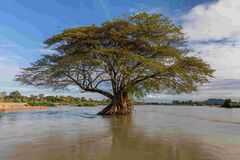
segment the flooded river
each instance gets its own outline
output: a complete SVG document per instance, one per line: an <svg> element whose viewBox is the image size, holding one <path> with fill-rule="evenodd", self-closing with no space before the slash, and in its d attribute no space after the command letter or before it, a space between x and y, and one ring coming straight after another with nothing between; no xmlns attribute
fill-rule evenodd
<svg viewBox="0 0 240 160"><path fill-rule="evenodd" d="M30 111L6 113L0 114L0 160L239 160L240 154L240 109L228 109L209 107L166 106L135 106L135 113L131 116L121 117L107 117L97 116L96 113L103 107L57 107L42 111Z"/></svg>

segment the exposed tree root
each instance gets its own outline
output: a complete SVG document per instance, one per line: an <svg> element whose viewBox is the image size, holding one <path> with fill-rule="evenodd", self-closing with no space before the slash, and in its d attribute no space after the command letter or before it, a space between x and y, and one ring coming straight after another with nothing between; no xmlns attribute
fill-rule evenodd
<svg viewBox="0 0 240 160"><path fill-rule="evenodd" d="M101 111L97 114L100 115L129 115L131 114L133 110L133 106L132 102L128 101L128 102L124 104L116 103L113 102L111 103Z"/></svg>

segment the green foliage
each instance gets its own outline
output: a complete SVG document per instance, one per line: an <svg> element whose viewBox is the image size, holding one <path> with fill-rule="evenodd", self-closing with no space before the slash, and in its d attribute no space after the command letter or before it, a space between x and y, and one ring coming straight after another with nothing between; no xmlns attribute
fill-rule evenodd
<svg viewBox="0 0 240 160"><path fill-rule="evenodd" d="M226 99L223 105L222 106L222 107L227 108L240 108L240 101L239 103L237 102L232 102L232 100L230 99Z"/></svg>
<svg viewBox="0 0 240 160"><path fill-rule="evenodd" d="M27 104L30 106L44 106L53 107L57 105L53 104L55 103L49 102L36 101L32 102L28 102Z"/></svg>
<svg viewBox="0 0 240 160"><path fill-rule="evenodd" d="M103 105L103 103L99 102L81 102L76 105L78 106L96 106Z"/></svg>
<svg viewBox="0 0 240 160"><path fill-rule="evenodd" d="M223 103L223 99L219 99L211 98L210 99L203 101L191 101L193 100L183 101L173 100L172 103L172 105L182 105L186 106L184 105L189 106L221 106Z"/></svg>
<svg viewBox="0 0 240 160"><path fill-rule="evenodd" d="M30 101L37 101L38 100L38 96L36 95L31 95L30 97Z"/></svg>
<svg viewBox="0 0 240 160"><path fill-rule="evenodd" d="M9 95L10 98L15 99L20 99L22 96L20 92L18 91L13 91L15 92L11 92Z"/></svg>
<svg viewBox="0 0 240 160"><path fill-rule="evenodd" d="M2 99L3 102L8 102L23 103L27 103L27 105L32 106L47 106L52 107L58 105L64 105L83 106L93 106L102 105L108 103L109 101L105 99L98 101L91 99L92 98L86 99L85 97L81 97L63 96L44 96L43 94L37 95L39 96L33 95L29 96L31 97L23 96L20 92L16 91L13 93L11 93L10 92L9 97L6 92L3 92L4 97ZM21 96L22 97L16 96L11 96L14 95L16 93L20 93L16 95L21 95Z"/></svg>
<svg viewBox="0 0 240 160"><path fill-rule="evenodd" d="M208 78L212 76L214 70L199 57L188 56L189 50L186 46L186 41L181 27L173 24L169 19L159 14L140 13L128 17L115 19L106 22L99 26L94 25L90 26L67 29L61 33L46 40L45 44L56 52L53 54L45 55L39 60L32 64L32 66L22 70L21 74L17 75L16 80L24 84L48 88L50 87L56 90L66 89L70 86L76 85L84 91L99 93L113 100L117 97L121 97L125 95L136 97L142 97L151 92L160 92L173 94L190 93L197 90L198 85L208 82Z"/></svg>
<svg viewBox="0 0 240 160"><path fill-rule="evenodd" d="M223 105L223 107L230 108L232 107L232 100L230 99L226 99Z"/></svg>
<svg viewBox="0 0 240 160"><path fill-rule="evenodd" d="M182 101L174 100L173 102L172 100L172 105L177 105L192 106L201 106L210 105L205 103L206 102L195 102L191 100L187 101Z"/></svg>

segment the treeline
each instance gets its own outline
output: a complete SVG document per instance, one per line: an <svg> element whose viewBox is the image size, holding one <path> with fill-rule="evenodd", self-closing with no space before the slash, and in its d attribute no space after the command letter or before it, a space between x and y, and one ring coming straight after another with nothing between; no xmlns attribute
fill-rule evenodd
<svg viewBox="0 0 240 160"><path fill-rule="evenodd" d="M201 102L195 101L195 102L191 100L187 101L181 101L175 100L171 102L173 103L169 105L178 105L195 106L220 106L226 108L240 108L240 102L234 102L230 99L208 99L208 100Z"/></svg>
<svg viewBox="0 0 240 160"><path fill-rule="evenodd" d="M134 105L172 105L170 103L166 103L154 102L142 102L134 101Z"/></svg>
<svg viewBox="0 0 240 160"><path fill-rule="evenodd" d="M46 96L43 94L27 96L22 95L19 91L15 91L8 94L5 92L0 92L0 101L3 102L4 102L25 103L31 106L47 106L66 105L87 106L95 106L105 104L109 101L107 100L97 101L90 98L88 99L84 97L80 97L64 96Z"/></svg>
<svg viewBox="0 0 240 160"><path fill-rule="evenodd" d="M195 106L201 106L210 105L204 102L193 101L191 100L187 101L183 101L173 100L171 105L180 105Z"/></svg>
<svg viewBox="0 0 240 160"><path fill-rule="evenodd" d="M227 108L240 108L240 102L234 102L230 99L226 99L223 105L222 106L222 107Z"/></svg>

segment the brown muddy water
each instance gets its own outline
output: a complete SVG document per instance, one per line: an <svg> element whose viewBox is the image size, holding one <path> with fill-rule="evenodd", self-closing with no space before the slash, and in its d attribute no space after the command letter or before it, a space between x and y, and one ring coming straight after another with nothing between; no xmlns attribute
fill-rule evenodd
<svg viewBox="0 0 240 160"><path fill-rule="evenodd" d="M4 113L0 114L0 160L240 160L240 110L236 109L228 109L204 107L168 106L135 106L135 112L132 116L122 117L107 117L97 116L96 113L103 107L61 107L51 108L45 111L31 111Z"/></svg>

